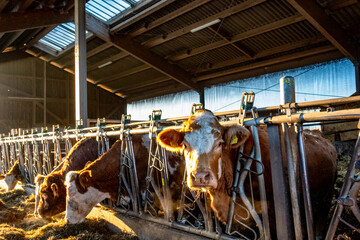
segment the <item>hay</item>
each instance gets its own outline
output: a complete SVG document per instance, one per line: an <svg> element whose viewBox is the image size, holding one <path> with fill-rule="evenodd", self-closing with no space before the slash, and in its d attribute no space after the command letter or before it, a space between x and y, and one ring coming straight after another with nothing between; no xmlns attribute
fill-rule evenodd
<svg viewBox="0 0 360 240"><path fill-rule="evenodd" d="M83 223L71 225L66 224L64 220L64 213L58 215L53 218L49 219L36 218L33 213L34 211L35 200L34 195L27 196L24 190L18 189L7 192L0 188L0 240L4 239L9 240L23 240L27 239L42 240L49 239L53 240L57 239L80 240L78 239L94 240L107 239L112 240L137 239L137 237L133 235L121 233L114 233L109 229L106 221L102 219L90 218L85 219Z"/></svg>

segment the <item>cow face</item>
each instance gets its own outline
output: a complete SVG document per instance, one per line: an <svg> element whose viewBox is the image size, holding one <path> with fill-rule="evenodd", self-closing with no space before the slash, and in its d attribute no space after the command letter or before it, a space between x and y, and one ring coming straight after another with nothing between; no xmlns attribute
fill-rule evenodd
<svg viewBox="0 0 360 240"><path fill-rule="evenodd" d="M66 199L66 190L62 178L59 174L54 174L44 178L43 182L39 188L39 195L38 214L42 217L50 217L62 212L65 210L66 202L65 197Z"/></svg>
<svg viewBox="0 0 360 240"><path fill-rule="evenodd" d="M34 216L37 217L39 216L38 212L38 208L40 199L40 194L39 189L40 191L40 186L43 182L45 178L45 176L41 175L37 175L35 179L35 203L34 212Z"/></svg>
<svg viewBox="0 0 360 240"><path fill-rule="evenodd" d="M18 180L15 175L11 174L6 174L4 178L5 184L6 182L7 190L8 191L9 191L14 189L18 181Z"/></svg>
<svg viewBox="0 0 360 240"><path fill-rule="evenodd" d="M67 174L65 184L67 189L66 208L66 213L65 218L66 222L70 224L74 224L82 222L96 204L107 198L110 198L110 194L100 191L96 188L91 185L92 179L91 171L87 170L82 171L78 172L71 171Z"/></svg>
<svg viewBox="0 0 360 240"><path fill-rule="evenodd" d="M241 126L234 126L225 128L220 125L216 117L209 110L200 110L190 117L183 125L183 129L179 131L172 129L168 129L163 131L159 134L157 139L159 143L169 151L183 151L186 160L187 178L187 183L190 188L196 190L211 190L218 189L225 184L227 188L231 188L233 175L233 165L229 156L231 148L236 148L245 142L249 135L249 131L245 128Z"/></svg>

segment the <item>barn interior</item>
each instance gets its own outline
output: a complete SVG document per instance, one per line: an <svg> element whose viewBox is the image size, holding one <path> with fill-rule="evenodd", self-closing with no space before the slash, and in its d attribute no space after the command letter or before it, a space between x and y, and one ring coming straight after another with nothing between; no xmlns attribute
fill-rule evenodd
<svg viewBox="0 0 360 240"><path fill-rule="evenodd" d="M347 97L360 95L360 1L353 0L177 0L0 0L0 121L0 132L3 137L19 135L14 129L49 128L41 130L44 134L60 129L71 129L69 134L75 134L77 125L94 126L103 117L109 125L121 123L122 114L131 114L127 104L190 91L196 94L197 101L207 107L205 89L272 73L340 60L350 63L353 73L353 90ZM323 125L322 129L330 141L338 143L337 149L346 153L347 160L342 169L342 176L345 176L358 133L358 120ZM317 110L327 111L353 109L359 110L359 101L340 102L330 100L318 103ZM271 115L280 112L281 107L275 107L265 113ZM338 85L342 85L342 78L335 79ZM88 119L80 124L79 119Z"/></svg>
<svg viewBox="0 0 360 240"><path fill-rule="evenodd" d="M199 93L199 103L205 87L216 85L269 73L342 58L350 59L356 69L356 88L354 92L359 93L359 41L360 3L355 0L297 1L264 0L254 1L189 1L161 1L153 0L133 1L91 1L86 2L86 67L88 115L89 120L104 117L108 119L119 119L126 110L126 103L189 90L194 90ZM3 103L1 107L1 132L7 132L12 128L25 128L55 124L75 126L75 96L74 77L75 71L74 48L75 44L74 1L68 0L37 1L33 0L21 1L2 0L0 4L1 96Z"/></svg>

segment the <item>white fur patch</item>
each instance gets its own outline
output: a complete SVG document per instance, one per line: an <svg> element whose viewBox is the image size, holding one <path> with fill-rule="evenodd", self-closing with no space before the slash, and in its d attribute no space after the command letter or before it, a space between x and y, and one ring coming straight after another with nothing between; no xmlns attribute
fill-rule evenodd
<svg viewBox="0 0 360 240"><path fill-rule="evenodd" d="M74 172L69 172L66 177L66 181L65 184L67 188L66 211L65 219L68 223L73 224L82 222L96 204L107 198L110 198L110 194L106 192L102 192L97 189L93 187L89 187L85 193L81 194L77 189L76 185L74 181L76 173Z"/></svg>
<svg viewBox="0 0 360 240"><path fill-rule="evenodd" d="M197 151L198 155L209 153L212 149L216 139L215 139L213 131L218 131L220 134L220 130L214 128L210 125L217 121L215 117L215 116L208 112L201 112L197 114L195 114L194 121L196 121L199 126L200 124L200 129L197 129L190 132L187 132L185 136L185 140L189 143L192 149Z"/></svg>
<svg viewBox="0 0 360 240"><path fill-rule="evenodd" d="M221 156L218 160L218 179L220 179L222 174L222 161Z"/></svg>

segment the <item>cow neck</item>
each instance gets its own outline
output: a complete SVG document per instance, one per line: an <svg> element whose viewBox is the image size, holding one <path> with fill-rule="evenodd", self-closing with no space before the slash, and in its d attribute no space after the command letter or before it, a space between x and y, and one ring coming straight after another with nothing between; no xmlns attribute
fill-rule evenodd
<svg viewBox="0 0 360 240"><path fill-rule="evenodd" d="M91 163L85 168L78 173L80 174L84 171L91 170L91 184L90 186L95 188L103 192L109 192L112 198L116 197L118 185L118 176L120 168L120 163L121 145L121 141L117 141L110 149L110 150L93 162Z"/></svg>

